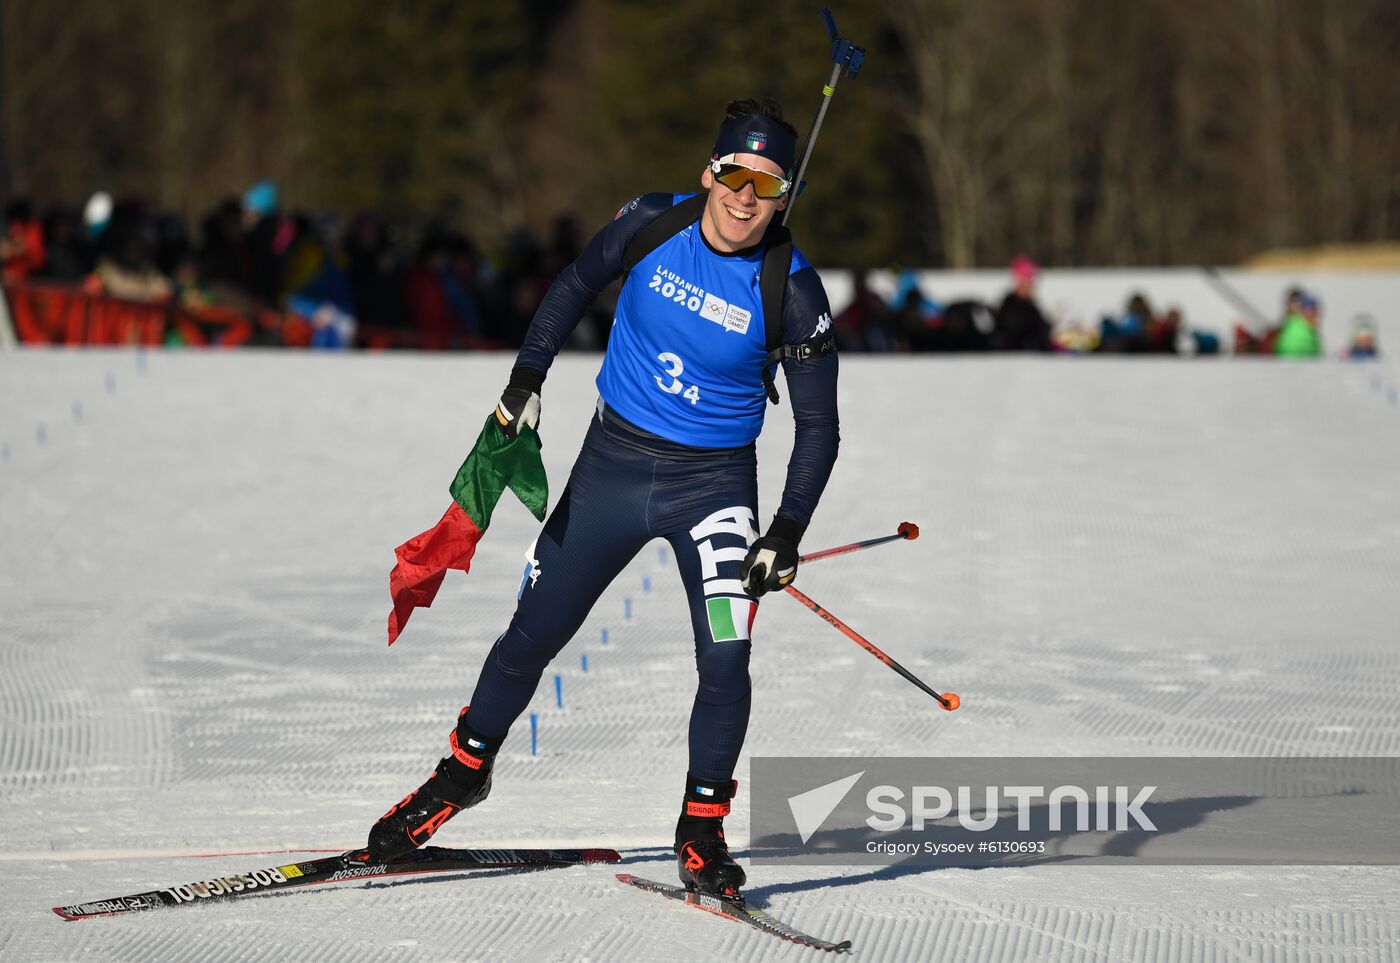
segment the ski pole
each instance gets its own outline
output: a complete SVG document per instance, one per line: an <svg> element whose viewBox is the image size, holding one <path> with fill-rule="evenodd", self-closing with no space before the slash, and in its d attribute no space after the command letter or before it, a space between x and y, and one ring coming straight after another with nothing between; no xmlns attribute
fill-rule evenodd
<svg viewBox="0 0 1400 963"><path fill-rule="evenodd" d="M917 538L919 534L918 526L909 522L902 522L895 534L873 538L823 550L800 556L799 563L805 563L849 553L877 546L891 541L904 539L913 540Z"/></svg>
<svg viewBox="0 0 1400 963"><path fill-rule="evenodd" d="M804 152L793 182L795 188L784 212L781 223L785 226L803 186L802 178L811 156L821 126L843 69L848 71L852 77L858 72L863 63L866 53L864 49L839 36L830 9L823 8L823 15L832 43L831 59L834 63L829 79L823 89L822 98L804 148Z"/></svg>
<svg viewBox="0 0 1400 963"><path fill-rule="evenodd" d="M1202 268L1206 280L1227 300L1257 323L1263 325L1266 330L1275 323L1249 301L1224 279L1217 268L1209 266Z"/></svg>
<svg viewBox="0 0 1400 963"><path fill-rule="evenodd" d="M954 692L940 693L934 690L871 642L845 624L844 622L790 584L784 590L871 654L936 700L942 708L948 711L956 710L960 705L960 697Z"/></svg>

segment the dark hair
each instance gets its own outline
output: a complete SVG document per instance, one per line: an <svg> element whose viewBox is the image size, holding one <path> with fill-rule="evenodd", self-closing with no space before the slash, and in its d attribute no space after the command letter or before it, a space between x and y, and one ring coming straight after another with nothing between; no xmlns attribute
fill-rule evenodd
<svg viewBox="0 0 1400 963"><path fill-rule="evenodd" d="M796 139L797 131L795 127L784 119L781 105L774 99L766 97L738 99L731 101L726 105L725 121L748 115L757 115L773 120L786 130Z"/></svg>

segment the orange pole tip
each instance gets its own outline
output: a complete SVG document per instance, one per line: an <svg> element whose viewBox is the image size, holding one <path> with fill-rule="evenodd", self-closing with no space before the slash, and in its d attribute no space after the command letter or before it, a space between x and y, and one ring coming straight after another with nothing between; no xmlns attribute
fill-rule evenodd
<svg viewBox="0 0 1400 963"><path fill-rule="evenodd" d="M943 701L940 705L947 711L952 711L960 708L960 697L955 692L943 692Z"/></svg>
<svg viewBox="0 0 1400 963"><path fill-rule="evenodd" d="M919 535L919 529L916 524L906 521L899 525L897 530L898 534L909 540L917 539Z"/></svg>

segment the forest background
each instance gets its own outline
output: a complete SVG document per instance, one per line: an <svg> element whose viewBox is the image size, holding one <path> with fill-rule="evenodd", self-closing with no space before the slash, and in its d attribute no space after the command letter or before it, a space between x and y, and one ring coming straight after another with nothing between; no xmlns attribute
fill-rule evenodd
<svg viewBox="0 0 1400 963"><path fill-rule="evenodd" d="M97 188L194 217L260 178L275 179L287 209L378 210L407 230L436 222L467 232L488 250L567 214L591 230L639 191L695 189L726 100L756 93L776 96L805 135L831 66L819 5L788 0L742 5L596 0L499 0L495 2L344 0L47 0L0 7L0 193L77 206ZM1022 250L1051 266L1229 264L1270 248L1400 238L1400 6L1392 0L1135 0L849 0L832 4L841 32L869 50L866 67L838 87L793 226L814 263L844 267L998 267Z"/></svg>

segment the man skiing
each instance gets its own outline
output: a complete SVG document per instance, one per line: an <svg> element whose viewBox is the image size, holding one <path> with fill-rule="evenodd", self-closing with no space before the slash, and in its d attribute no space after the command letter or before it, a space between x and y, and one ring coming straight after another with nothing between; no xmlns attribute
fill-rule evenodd
<svg viewBox="0 0 1400 963"><path fill-rule="evenodd" d="M601 399L567 485L536 542L515 614L488 654L472 697L449 737L450 750L427 781L372 826L367 847L375 858L392 857L420 846L453 815L484 800L490 791L494 758L514 721L526 709L547 665L573 636L604 589L650 539L664 537L673 548L690 607L699 679L689 727L689 768L674 844L682 883L703 892L736 895L746 876L728 852L723 831L750 712L750 633L758 597L792 583L798 563L797 547L829 477L838 447L837 372L828 301L818 275L775 223L793 196L796 132L771 99L730 102L701 182L707 196L645 194L629 202L557 278L534 317L495 414L507 437L540 421L540 391L551 363L597 293L626 272L597 386ZM782 499L765 535L758 537L755 443L771 395L770 366L781 359L797 431ZM762 294L764 270L782 272L781 302ZM780 303L781 325L773 325L764 305Z"/></svg>

